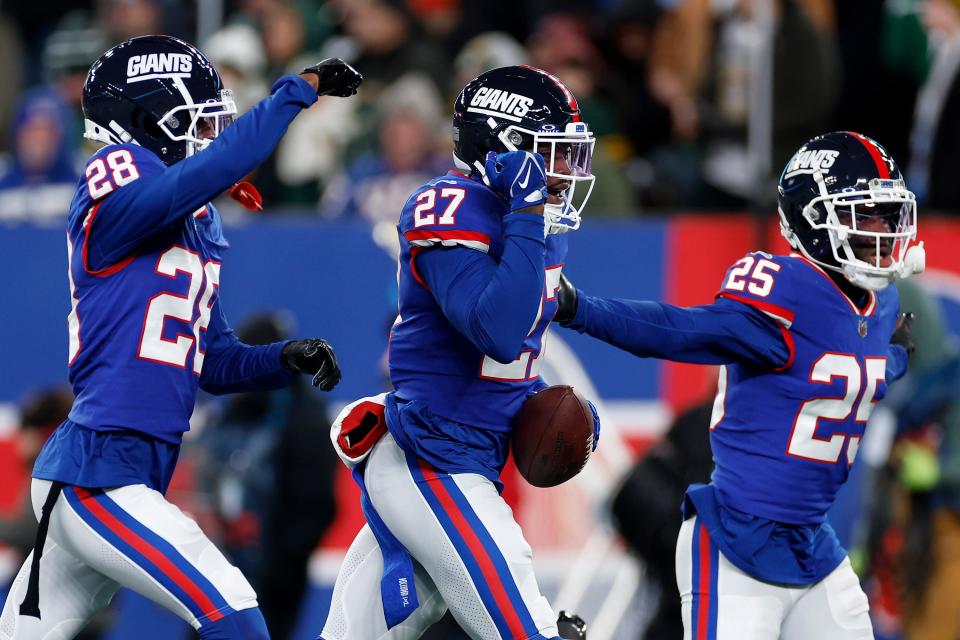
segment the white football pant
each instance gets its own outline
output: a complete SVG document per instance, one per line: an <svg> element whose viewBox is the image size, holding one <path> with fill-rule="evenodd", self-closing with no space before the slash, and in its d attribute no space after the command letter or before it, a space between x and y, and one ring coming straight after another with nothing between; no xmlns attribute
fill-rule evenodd
<svg viewBox="0 0 960 640"><path fill-rule="evenodd" d="M694 517L684 521L679 535L676 556L677 581L681 600L685 640L863 640L873 640L872 627L868 612L868 601L848 558L819 583L800 587L771 584L751 577L729 562L711 540L706 528Z"/></svg>
<svg viewBox="0 0 960 640"><path fill-rule="evenodd" d="M383 560L377 541L367 525L360 531L347 553L337 579L328 618L321 634L322 640L415 640L448 609L463 629L475 640L540 639L557 637L556 616L540 592L533 572L532 552L511 512L491 481L477 474L445 474L406 456L389 433L376 444L367 459L364 479L370 500L384 523L412 555L419 606L403 623L387 630L380 591Z"/></svg>
<svg viewBox="0 0 960 640"><path fill-rule="evenodd" d="M67 640L74 637L95 611L107 605L120 587L124 585L170 610L197 629L207 622L214 622L235 611L257 606L255 592L239 570L233 567L193 521L158 492L141 484L106 490L88 490L66 485L53 510L40 563L39 590L40 619L18 614L26 589L33 554L26 559L13 584L0 617L0 640ZM34 510L39 519L51 482L34 479L31 487Z"/></svg>

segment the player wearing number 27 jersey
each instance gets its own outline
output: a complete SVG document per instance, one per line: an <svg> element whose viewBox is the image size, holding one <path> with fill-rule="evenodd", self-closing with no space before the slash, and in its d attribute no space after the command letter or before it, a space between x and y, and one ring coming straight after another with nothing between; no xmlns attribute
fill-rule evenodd
<svg viewBox="0 0 960 640"><path fill-rule="evenodd" d="M545 346L545 334L556 309L555 292L567 251L567 234L543 235L542 220L528 220L531 242L543 243L542 294L532 320L520 318L528 332L521 345L510 345L509 351L491 340L485 351L471 341L438 309L434 293L418 268L418 256L425 251L460 246L501 262L507 242L518 242L504 235L503 200L485 184L453 170L423 186L405 205L398 227L401 244L399 283L399 314L390 338L390 374L402 406L428 407L431 413L475 428L464 433L469 453L459 460L444 451L442 463L445 467L479 472L496 481L505 459L511 419L529 394L546 385L539 378L540 357ZM430 446L428 422L413 421L396 433L403 445L428 460L439 456ZM500 309L478 323L504 323L508 311ZM517 287L519 272L503 275L504 284ZM439 277L452 278L457 274L442 273Z"/></svg>
<svg viewBox="0 0 960 640"><path fill-rule="evenodd" d="M106 144L89 159L70 207L66 232L71 308L68 318L69 374L76 398L68 418L45 444L33 471L32 496L39 520L36 548L17 576L0 617L0 639L72 638L95 612L106 605L121 586L129 587L171 610L193 626L204 640L240 638L262 640L269 636L251 586L205 536L194 521L164 499L199 388L215 394L286 387L297 373L315 374L314 383L328 391L340 378L330 346L318 339L252 346L241 343L229 328L220 305L220 267L228 247L217 210L210 202L266 159L296 114L316 101L318 89L304 77L286 76L276 83L271 94L230 126L235 108L216 71L195 47L169 36L145 36L119 44L94 63L85 82L83 98L88 137ZM303 73L316 75L318 87L331 67L323 63ZM358 73L341 61L330 62L337 72Z"/></svg>
<svg viewBox="0 0 960 640"><path fill-rule="evenodd" d="M909 247L916 234L915 200L886 151L871 139L847 131L816 137L796 152L780 180L780 209L784 234L796 252L784 257L751 252L727 271L714 304L686 309L652 302L602 299L586 296L563 281L558 296L562 323L640 355L722 366L709 434L715 465L710 485L690 486L683 504L684 517L677 548L677 576L687 640L848 639L873 638L866 598L826 515L853 464L873 405L885 395L889 384L905 374L909 352L909 322L900 321L897 291L888 283L923 269L922 246Z"/></svg>
<svg viewBox="0 0 960 640"><path fill-rule="evenodd" d="M547 329L556 309L556 290L567 251L567 232L576 229L585 198L573 199L593 184L590 167L593 139L570 92L557 78L532 67L506 67L482 73L462 90L455 107L454 142L458 168L421 186L408 199L399 217L399 313L390 335L389 363L394 392L349 406L334 425L335 440L362 487L366 525L351 545L337 580L329 615L321 635L324 640L416 639L448 609L470 637L478 640L578 638L555 615L536 584L529 545L500 494L499 475L507 459L512 419L528 395L545 386L538 374Z"/></svg>

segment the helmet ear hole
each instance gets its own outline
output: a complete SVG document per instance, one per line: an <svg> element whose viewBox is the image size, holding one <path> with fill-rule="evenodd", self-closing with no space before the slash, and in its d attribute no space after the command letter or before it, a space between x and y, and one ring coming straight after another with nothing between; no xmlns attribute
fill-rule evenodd
<svg viewBox="0 0 960 640"><path fill-rule="evenodd" d="M160 139L164 136L163 132L157 124L145 111L138 107L131 112L131 124L135 130L142 130L149 136L155 139Z"/></svg>

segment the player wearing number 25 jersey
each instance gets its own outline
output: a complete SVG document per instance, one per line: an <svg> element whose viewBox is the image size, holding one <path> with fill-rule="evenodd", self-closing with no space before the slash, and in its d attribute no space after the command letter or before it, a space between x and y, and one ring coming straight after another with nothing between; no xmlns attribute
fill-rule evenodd
<svg viewBox="0 0 960 640"><path fill-rule="evenodd" d="M456 102L454 120L455 161L459 168L424 184L411 195L399 216L399 314L391 332L388 360L394 392L347 407L334 427L335 439L361 485L367 524L352 544L338 576L329 616L321 635L326 640L416 639L448 609L472 639L579 637L558 620L536 584L529 546L499 492L499 476L508 454L512 418L528 395L545 386L538 374L547 329L556 309L555 291L567 253L567 232L575 229L594 177L589 173L593 139L569 90L555 77L532 67L507 67L486 72L467 84ZM375 422L380 425L379 439L367 438L367 457L359 461L354 441L363 441Z"/></svg>
<svg viewBox="0 0 960 640"><path fill-rule="evenodd" d="M558 293L560 322L640 355L722 366L709 434L716 468L710 484L689 487L683 506L684 521L677 546L677 577L687 640L846 638L873 638L866 598L826 515L853 464L873 405L886 394L887 386L905 373L909 354L909 320L900 319L897 291L889 282L923 270L922 245L910 247L916 235L915 200L885 149L861 134L842 132L815 137L796 152L781 176L779 197L783 233L796 252L785 257L752 252L729 268L714 304L687 309L651 302L592 298L562 282Z"/></svg>
<svg viewBox="0 0 960 640"><path fill-rule="evenodd" d="M33 471L33 498L40 522L35 550L17 576L0 617L0 639L70 638L124 585L172 610L195 628L203 639L269 637L252 588L188 517L164 499L199 387L216 394L287 386L297 372L314 375L314 384L329 391L341 376L332 349L319 338L252 347L239 342L228 325L220 305L220 273L228 246L217 210L209 201L236 183L270 153L294 117L326 90L350 96L361 78L343 61L330 61L276 82L271 95L231 125L235 108L216 71L196 48L173 37L146 35L113 47L92 66L85 83L83 101L88 137L106 144L88 160L68 214L67 246L71 309L68 319L70 378L76 398L70 415L44 446ZM248 184L233 191L251 202L256 193Z"/></svg>

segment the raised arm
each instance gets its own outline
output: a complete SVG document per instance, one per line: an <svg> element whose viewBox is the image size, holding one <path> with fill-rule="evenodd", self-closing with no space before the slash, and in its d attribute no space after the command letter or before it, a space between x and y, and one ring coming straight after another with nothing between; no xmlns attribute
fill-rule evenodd
<svg viewBox="0 0 960 640"><path fill-rule="evenodd" d="M225 129L202 151L166 167L155 154L134 144L107 146L87 167L88 188L96 211L89 221L88 240L88 263L91 269L99 269L122 260L139 245L159 230L202 207L259 166L272 152L296 115L313 104L319 95L352 95L362 77L342 61L330 60L306 69L300 76L289 75L281 78L273 85L270 95Z"/></svg>

